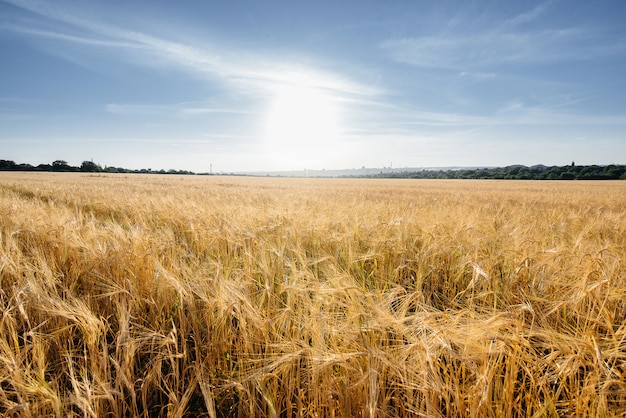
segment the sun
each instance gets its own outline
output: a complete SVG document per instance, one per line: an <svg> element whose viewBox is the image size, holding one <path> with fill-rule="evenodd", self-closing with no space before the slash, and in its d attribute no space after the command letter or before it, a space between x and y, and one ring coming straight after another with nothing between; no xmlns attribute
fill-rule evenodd
<svg viewBox="0 0 626 418"><path fill-rule="evenodd" d="M340 133L339 112L336 101L331 95L320 89L310 87L291 85L285 85L276 90L275 95L267 114L265 135L268 157L275 166L290 169L321 168L332 160Z"/></svg>

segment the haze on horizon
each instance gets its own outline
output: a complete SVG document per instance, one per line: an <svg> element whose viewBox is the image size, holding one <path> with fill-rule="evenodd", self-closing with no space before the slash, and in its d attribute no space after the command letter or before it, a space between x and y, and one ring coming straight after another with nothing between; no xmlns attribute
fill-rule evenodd
<svg viewBox="0 0 626 418"><path fill-rule="evenodd" d="M501 2L481 0L472 2L380 1L259 2L241 1L80 1L0 0L0 158L38 165L62 158L74 166L91 159L98 163L129 168L172 168L199 171L264 171L395 166L503 166L513 164L624 164L626 153L626 4L622 0Z"/></svg>

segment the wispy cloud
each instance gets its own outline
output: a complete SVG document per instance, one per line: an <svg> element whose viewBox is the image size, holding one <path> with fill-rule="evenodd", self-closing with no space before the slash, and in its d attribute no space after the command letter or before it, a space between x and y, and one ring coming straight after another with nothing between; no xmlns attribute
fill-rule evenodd
<svg viewBox="0 0 626 418"><path fill-rule="evenodd" d="M515 64L528 64L585 61L626 52L626 43L623 39L606 40L606 28L584 25L575 25L562 27L551 25L551 21L540 22L552 4L548 1L530 10L503 21L494 19L494 23L479 30L452 24L452 30L448 30L433 36L423 36L389 39L381 43L380 47L394 60L418 67L448 69L460 71L475 71L500 65Z"/></svg>
<svg viewBox="0 0 626 418"><path fill-rule="evenodd" d="M24 25L26 24L5 23L0 23L0 30L9 31L26 35L30 35L43 38L90 46L100 47L123 48L138 48L139 45L129 42L125 42L102 39L98 39L87 36L82 36L52 31L53 30L37 29Z"/></svg>
<svg viewBox="0 0 626 418"><path fill-rule="evenodd" d="M504 22L503 26L507 26L512 27L532 22L536 20L546 12L551 6L552 1L546 1L546 2L539 4L529 11L519 14L509 19Z"/></svg>
<svg viewBox="0 0 626 418"><path fill-rule="evenodd" d="M608 126L622 126L626 125L626 114L622 115L607 115L605 114L597 115L586 113L568 112L564 107L569 106L561 103L530 105L520 99L516 99L508 102L500 109L494 113L493 120L500 125L556 125L579 126L585 125ZM571 105L578 101L576 100L570 100Z"/></svg>
<svg viewBox="0 0 626 418"><path fill-rule="evenodd" d="M106 111L112 114L130 116L152 116L164 113L169 113L174 109L170 106L152 105L122 104L110 103L105 106Z"/></svg>
<svg viewBox="0 0 626 418"><path fill-rule="evenodd" d="M390 53L391 57L398 61L419 67L453 69L457 70L486 68L503 64L522 64L589 60L626 51L626 43L596 44L590 41L596 34L586 28L567 28L565 29L550 29L524 33L506 32L485 32L472 34L446 35L435 37L405 38L397 40L389 40L381 44L382 48Z"/></svg>
<svg viewBox="0 0 626 418"><path fill-rule="evenodd" d="M171 105L135 104L126 104L110 103L105 106L106 111L112 114L128 116L160 116L165 115L179 117L213 114L250 114L252 111L234 108L219 107L211 106L206 104L194 102L195 103L183 103Z"/></svg>
<svg viewBox="0 0 626 418"><path fill-rule="evenodd" d="M7 0L12 4L47 20L39 22L5 22L0 25L0 29L62 42L99 47L116 48L120 53L120 59L129 60L135 65L152 66L166 66L183 70L197 77L202 77L227 83L232 86L248 92L272 89L277 85L292 84L321 89L337 95L373 96L380 93L378 89L351 79L345 75L306 66L265 55L243 50L237 51L223 49L206 41L198 42L184 42L163 38L135 30L131 30L71 14L58 7L52 7L48 4L32 0ZM49 21L57 23L52 26Z"/></svg>
<svg viewBox="0 0 626 418"><path fill-rule="evenodd" d="M232 108L214 107L190 107L178 110L181 115L189 115L193 116L197 115L214 114L247 114L254 113L251 111L244 110Z"/></svg>
<svg viewBox="0 0 626 418"><path fill-rule="evenodd" d="M463 71L459 73L459 76L465 78L470 79L476 81L482 81L495 78L496 74L495 73L479 72L471 72Z"/></svg>
<svg viewBox="0 0 626 418"><path fill-rule="evenodd" d="M347 137L382 137L389 135L407 139L427 136L456 135L473 133L482 130L497 128L526 127L536 127L559 126L563 127L586 126L626 126L626 114L620 115L593 114L577 112L572 108L583 99L577 98L560 97L538 104L530 104L520 98L508 101L499 108L488 114L476 114L456 112L436 112L410 106L395 105L382 116L373 108L362 112L359 119L363 122L346 132Z"/></svg>

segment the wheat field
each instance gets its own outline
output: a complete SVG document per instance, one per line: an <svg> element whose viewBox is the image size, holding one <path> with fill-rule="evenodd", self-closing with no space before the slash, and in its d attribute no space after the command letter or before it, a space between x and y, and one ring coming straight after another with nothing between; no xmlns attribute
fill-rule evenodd
<svg viewBox="0 0 626 418"><path fill-rule="evenodd" d="M626 416L626 182L551 182L244 178L213 176L102 175L34 173L0 173L0 413L4 416L124 416L415 417L461 417Z"/></svg>

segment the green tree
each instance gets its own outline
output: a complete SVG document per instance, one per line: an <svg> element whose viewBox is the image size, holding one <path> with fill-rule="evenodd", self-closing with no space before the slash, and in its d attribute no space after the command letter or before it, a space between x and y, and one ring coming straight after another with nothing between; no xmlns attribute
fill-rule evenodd
<svg viewBox="0 0 626 418"><path fill-rule="evenodd" d="M70 170L70 166L68 164L65 160L55 160L52 164L52 171L68 171Z"/></svg>
<svg viewBox="0 0 626 418"><path fill-rule="evenodd" d="M81 165L80 170L82 172L102 172L102 167L92 161L83 161Z"/></svg>
<svg viewBox="0 0 626 418"><path fill-rule="evenodd" d="M15 162L10 160L0 160L0 170L12 170L16 169L16 165L17 166Z"/></svg>

